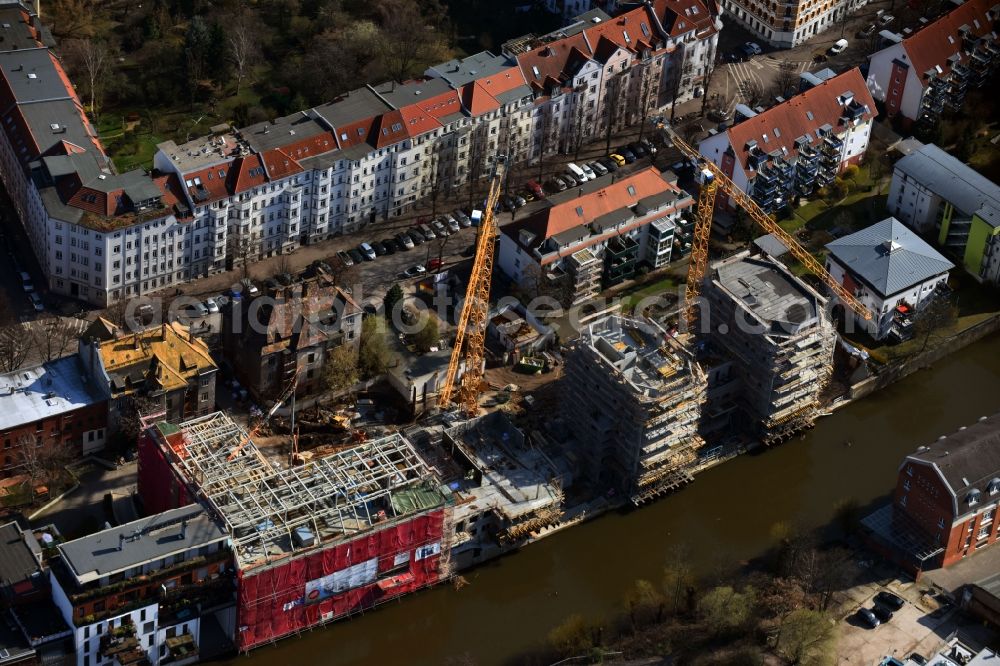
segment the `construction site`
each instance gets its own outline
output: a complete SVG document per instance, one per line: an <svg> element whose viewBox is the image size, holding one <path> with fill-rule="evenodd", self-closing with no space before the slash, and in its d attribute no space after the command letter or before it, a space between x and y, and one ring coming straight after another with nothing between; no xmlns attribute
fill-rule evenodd
<svg viewBox="0 0 1000 666"><path fill-rule="evenodd" d="M574 438L574 447L580 458L580 472L586 484L600 494L610 490L624 495L637 505L678 488L693 480L688 468L694 463L704 442L697 430L706 393L706 377L693 355L684 345L651 322L612 315L588 324L571 347L566 359L562 412Z"/></svg>
<svg viewBox="0 0 1000 666"><path fill-rule="evenodd" d="M782 441L813 424L818 411L819 397L832 371L836 332L825 308L826 300L779 262L765 255L752 256L743 252L711 266L705 285L706 308L702 316L702 330L706 332L706 346L710 354L717 352L731 361L736 381L727 383L728 392L713 396L713 400L724 401L731 398L741 407L742 417L730 425L753 434L766 445Z"/></svg>
<svg viewBox="0 0 1000 666"><path fill-rule="evenodd" d="M139 492L148 511L158 512L197 501L224 523L230 536L237 581L237 649L245 651L310 627L333 620L450 577L450 514L453 498L409 441L397 434L368 441L292 468L269 463L243 429L221 412L175 425L160 422L147 431L140 443Z"/></svg>

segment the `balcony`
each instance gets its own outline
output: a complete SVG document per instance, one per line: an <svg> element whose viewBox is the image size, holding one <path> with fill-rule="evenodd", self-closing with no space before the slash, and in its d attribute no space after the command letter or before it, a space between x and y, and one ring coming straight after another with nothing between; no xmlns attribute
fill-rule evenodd
<svg viewBox="0 0 1000 666"><path fill-rule="evenodd" d="M113 629L107 634L103 635L100 641L98 653L103 659L110 660L117 666L143 666L149 664L147 656L135 632L135 627L129 622Z"/></svg>
<svg viewBox="0 0 1000 666"><path fill-rule="evenodd" d="M165 644L167 648L167 653L160 661L161 665L183 666L190 664L197 663L199 656L199 650L192 634L188 633L184 633L177 636L171 637L166 639Z"/></svg>

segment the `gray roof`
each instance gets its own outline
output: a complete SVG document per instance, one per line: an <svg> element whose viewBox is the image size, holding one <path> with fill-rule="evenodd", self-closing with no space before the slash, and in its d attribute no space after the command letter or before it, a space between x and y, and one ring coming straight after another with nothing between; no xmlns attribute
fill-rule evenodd
<svg viewBox="0 0 1000 666"><path fill-rule="evenodd" d="M991 204L986 204L975 213L994 229L1000 226L1000 206L995 206Z"/></svg>
<svg viewBox="0 0 1000 666"><path fill-rule="evenodd" d="M960 515L970 508L967 502L968 493L974 488L980 492L981 499L978 505L972 506L971 510L977 509L984 503L995 501L990 498L989 488L992 481L1000 486L1000 413L987 417L982 417L979 421L920 448L907 459L933 464L942 474L955 494Z"/></svg>
<svg viewBox="0 0 1000 666"><path fill-rule="evenodd" d="M494 75L512 66L517 63L501 55L495 55L488 51L482 51L462 59L454 59L434 66L428 69L426 73L433 77L439 77L455 88L459 88L478 79Z"/></svg>
<svg viewBox="0 0 1000 666"><path fill-rule="evenodd" d="M34 554L38 551L37 542L33 550L27 539L35 540L31 532L23 533L16 522L10 522L0 527L0 590L5 594L14 594L13 588L19 583L32 580L33 575L42 571Z"/></svg>
<svg viewBox="0 0 1000 666"><path fill-rule="evenodd" d="M369 88L365 87L351 91L334 101L315 107L313 111L335 128L362 120L380 115L393 108L377 94Z"/></svg>
<svg viewBox="0 0 1000 666"><path fill-rule="evenodd" d="M13 372L0 375L0 430L5 430L68 413L100 402L104 399L97 385L87 380L78 356L74 354L35 367L23 368Z"/></svg>
<svg viewBox="0 0 1000 666"><path fill-rule="evenodd" d="M60 545L61 556L81 585L97 580L102 577L192 549L224 540L229 537L228 532L209 515L200 504L192 504L95 533Z"/></svg>
<svg viewBox="0 0 1000 666"><path fill-rule="evenodd" d="M35 102L56 99L68 99L70 96L56 69L48 50L43 48L0 52L0 67L12 90L18 103Z"/></svg>
<svg viewBox="0 0 1000 666"><path fill-rule="evenodd" d="M68 99L21 104L20 110L31 131L33 138L39 146L39 153L43 154L60 141L67 141L91 152L91 137L81 120L80 113L74 102ZM91 161L95 161L95 157L90 157Z"/></svg>
<svg viewBox="0 0 1000 666"><path fill-rule="evenodd" d="M862 230L830 242L826 247L837 261L884 297L898 293L950 270L955 266L897 219L890 217Z"/></svg>
<svg viewBox="0 0 1000 666"><path fill-rule="evenodd" d="M788 252L788 248L773 234L769 234L759 237L754 240L754 244L765 253L773 257L779 257Z"/></svg>
<svg viewBox="0 0 1000 666"><path fill-rule="evenodd" d="M0 7L0 35L2 39L0 43L0 51L10 51L34 48L38 46L32 30L24 20L22 11L17 4L11 4Z"/></svg>
<svg viewBox="0 0 1000 666"><path fill-rule="evenodd" d="M387 82L373 86L374 90L386 101L397 109L408 106L419 101L433 97L449 91L452 89L447 82L441 79L430 79L422 81L414 81L404 84L400 84L393 81Z"/></svg>
<svg viewBox="0 0 1000 666"><path fill-rule="evenodd" d="M950 203L963 215L970 216L987 202L1000 208L1000 187L973 169L933 144L927 144L917 151L902 158L894 165L896 169Z"/></svg>
<svg viewBox="0 0 1000 666"><path fill-rule="evenodd" d="M239 132L255 152L263 152L270 149L282 147L292 142L321 134L327 130L322 124L304 112L298 112L287 116L278 118L273 121L265 121L240 129Z"/></svg>
<svg viewBox="0 0 1000 666"><path fill-rule="evenodd" d="M777 334L787 334L796 332L804 327L817 322L821 301L819 296L775 261L766 258L739 255L714 265L714 279L729 293L730 297L751 311L768 333Z"/></svg>

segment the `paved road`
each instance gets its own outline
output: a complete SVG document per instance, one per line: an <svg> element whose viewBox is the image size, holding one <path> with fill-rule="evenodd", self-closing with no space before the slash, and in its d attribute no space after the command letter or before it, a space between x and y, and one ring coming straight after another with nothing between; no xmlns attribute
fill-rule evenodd
<svg viewBox="0 0 1000 666"><path fill-rule="evenodd" d="M87 462L86 470L80 475L80 487L32 521L34 525L55 524L64 538L71 539L93 532L103 527L104 523L110 519L105 512L103 498L106 493L124 497L132 493L135 489L137 468L134 462L112 470Z"/></svg>

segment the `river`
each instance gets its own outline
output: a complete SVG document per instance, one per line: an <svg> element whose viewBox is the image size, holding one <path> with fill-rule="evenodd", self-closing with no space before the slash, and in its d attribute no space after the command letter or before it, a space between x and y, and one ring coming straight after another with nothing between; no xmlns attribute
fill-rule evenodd
<svg viewBox="0 0 1000 666"><path fill-rule="evenodd" d="M896 384L825 418L801 440L794 440L761 455L742 456L699 475L689 488L637 511L610 514L562 532L465 575L470 584L458 591L448 584L401 599L357 617L254 652L230 663L257 666L276 663L340 665L371 664L442 664L450 657L468 655L480 666L504 663L541 643L550 629L575 612L595 619L615 612L627 587L638 577L658 581L667 557L687 556L702 571L758 556L772 543L771 532L780 522L808 529L830 522L838 503L851 498L863 505L887 493L893 485L901 458L921 445L1000 409L1000 335L993 335Z"/></svg>

